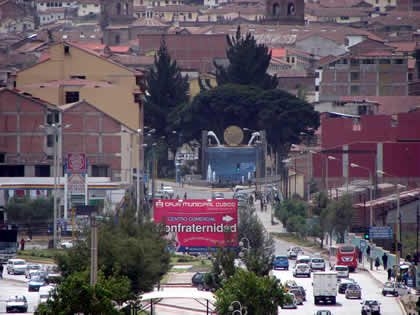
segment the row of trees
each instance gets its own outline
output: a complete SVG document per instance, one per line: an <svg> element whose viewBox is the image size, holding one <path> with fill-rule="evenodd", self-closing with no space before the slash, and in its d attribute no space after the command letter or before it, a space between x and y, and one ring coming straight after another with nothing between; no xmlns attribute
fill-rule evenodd
<svg viewBox="0 0 420 315"><path fill-rule="evenodd" d="M289 232L294 232L300 237L304 238L309 235L320 238L321 242L321 249L323 246L325 235L328 234L332 237L333 233L337 235L339 242L344 242L345 232L349 230L351 226L353 212L351 195L345 195L337 199L329 199L325 190L314 194L312 202L312 217L308 219L308 215L309 205L299 199L285 200L275 206L275 215L283 224Z"/></svg>

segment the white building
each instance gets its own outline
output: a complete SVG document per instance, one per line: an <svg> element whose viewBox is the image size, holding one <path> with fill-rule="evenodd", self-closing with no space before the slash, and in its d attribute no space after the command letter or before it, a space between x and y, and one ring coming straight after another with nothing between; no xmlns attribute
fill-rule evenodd
<svg viewBox="0 0 420 315"><path fill-rule="evenodd" d="M100 5L99 0L81 0L79 3L77 14L80 18L82 16L97 15L99 16L101 12L101 8Z"/></svg>
<svg viewBox="0 0 420 315"><path fill-rule="evenodd" d="M38 0L36 6L37 12L41 12L46 11L52 9L65 8L70 9L74 9L78 8L78 1L72 0L53 0L55 1L47 0Z"/></svg>

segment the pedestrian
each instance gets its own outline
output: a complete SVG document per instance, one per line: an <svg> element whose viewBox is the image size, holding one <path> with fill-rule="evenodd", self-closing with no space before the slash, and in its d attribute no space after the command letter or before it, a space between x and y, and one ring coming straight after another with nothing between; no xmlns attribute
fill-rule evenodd
<svg viewBox="0 0 420 315"><path fill-rule="evenodd" d="M357 251L359 263L362 263L363 254L362 250L358 247L357 246Z"/></svg>
<svg viewBox="0 0 420 315"><path fill-rule="evenodd" d="M383 264L384 268L384 270L387 270L387 267L388 257L386 253L384 253L382 259Z"/></svg>
<svg viewBox="0 0 420 315"><path fill-rule="evenodd" d="M21 251L24 251L25 242L23 237L20 242Z"/></svg>
<svg viewBox="0 0 420 315"><path fill-rule="evenodd" d="M406 259L407 262L411 262L411 258L410 254L407 254Z"/></svg>
<svg viewBox="0 0 420 315"><path fill-rule="evenodd" d="M187 198L187 193L185 191L184 196L184 200L188 199Z"/></svg>
<svg viewBox="0 0 420 315"><path fill-rule="evenodd" d="M4 267L2 266L4 265L0 263L0 278L3 278L3 269Z"/></svg>
<svg viewBox="0 0 420 315"><path fill-rule="evenodd" d="M378 269L378 268L380 265L380 260L378 256L376 256L375 261L375 265L377 271Z"/></svg>
<svg viewBox="0 0 420 315"><path fill-rule="evenodd" d="M392 275L392 270L393 269L389 268L387 270L388 277L388 281L391 281Z"/></svg>
<svg viewBox="0 0 420 315"><path fill-rule="evenodd" d="M261 212L265 211L264 210L264 201L262 197L260 201L261 208Z"/></svg>
<svg viewBox="0 0 420 315"><path fill-rule="evenodd" d="M370 257L370 254L371 250L370 246L367 246L366 251L368 257Z"/></svg>

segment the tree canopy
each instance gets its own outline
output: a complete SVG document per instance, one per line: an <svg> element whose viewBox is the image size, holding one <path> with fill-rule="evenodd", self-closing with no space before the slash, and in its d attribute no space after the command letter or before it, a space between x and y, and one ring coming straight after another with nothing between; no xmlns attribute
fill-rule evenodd
<svg viewBox="0 0 420 315"><path fill-rule="evenodd" d="M146 74L146 98L144 106L144 117L145 125L156 129L156 135L159 136L170 134L172 131L167 129L170 124L168 120L169 115L176 107L189 101L188 93L189 89L188 77L183 77L176 61L171 59L166 44L165 39L163 36L159 50L155 56L154 67Z"/></svg>
<svg viewBox="0 0 420 315"><path fill-rule="evenodd" d="M125 276L131 281L131 292L138 293L150 291L153 287L169 269L170 255L166 250L168 242L163 239L164 232L154 223L146 222L137 223L135 219L133 207L128 206L120 217L117 225L112 223L104 224L100 227L98 234L98 265L103 271L106 277L111 276L117 267L122 277ZM90 261L89 237L86 242L77 242L75 247L67 250L64 254L57 256L57 262L61 271L65 277L70 275L75 272L80 272L87 268Z"/></svg>
<svg viewBox="0 0 420 315"><path fill-rule="evenodd" d="M9 220L16 223L32 225L33 224L41 224L45 223L52 222L53 210L53 199L40 197L35 199L28 197L17 197L15 196L9 200L6 206L8 213Z"/></svg>
<svg viewBox="0 0 420 315"><path fill-rule="evenodd" d="M258 44L252 34L248 33L244 36L241 35L240 26L238 26L236 35L231 37L227 34L227 40L228 46L226 53L229 63L227 68L214 62L216 70L216 80L219 86L227 84L253 85L265 89L270 89L277 88L278 82L277 77L266 74L270 63L271 57L268 47L263 44Z"/></svg>
<svg viewBox="0 0 420 315"><path fill-rule="evenodd" d="M239 303L231 303L235 301L239 302L241 307L247 310L247 314L277 314L278 307L284 304L286 299L283 288L278 278L266 276L262 277L257 277L254 272L238 269L233 276L223 281L223 287L216 291L216 306L217 314L232 314L232 311L239 309Z"/></svg>

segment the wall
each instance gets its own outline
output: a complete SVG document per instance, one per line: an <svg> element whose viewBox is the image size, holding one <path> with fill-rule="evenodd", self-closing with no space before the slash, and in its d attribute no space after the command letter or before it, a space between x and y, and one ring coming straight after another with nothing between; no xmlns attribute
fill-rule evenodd
<svg viewBox="0 0 420 315"><path fill-rule="evenodd" d="M324 57L329 55L338 56L345 53L346 49L344 46L340 45L335 42L328 39L323 38L319 36L313 36L296 42L296 49L304 51L308 53L313 54L316 56Z"/></svg>
<svg viewBox="0 0 420 315"><path fill-rule="evenodd" d="M98 107L108 114L124 123L133 129L139 129L139 111L138 104L134 102L133 91L139 88L136 84L135 74L131 71L123 67L108 61L100 57L71 45L70 46L70 55L64 55L64 43L60 43L50 47L51 55L50 59L18 72L16 82L19 89L26 90L26 86L28 85L57 80L70 80L72 75L84 75L88 81L103 81L111 83L114 87L109 89L103 89L99 94L97 89L86 89L83 94L87 101ZM65 97L63 91L59 89L50 91L43 88L31 88L30 93L53 103L64 104Z"/></svg>

